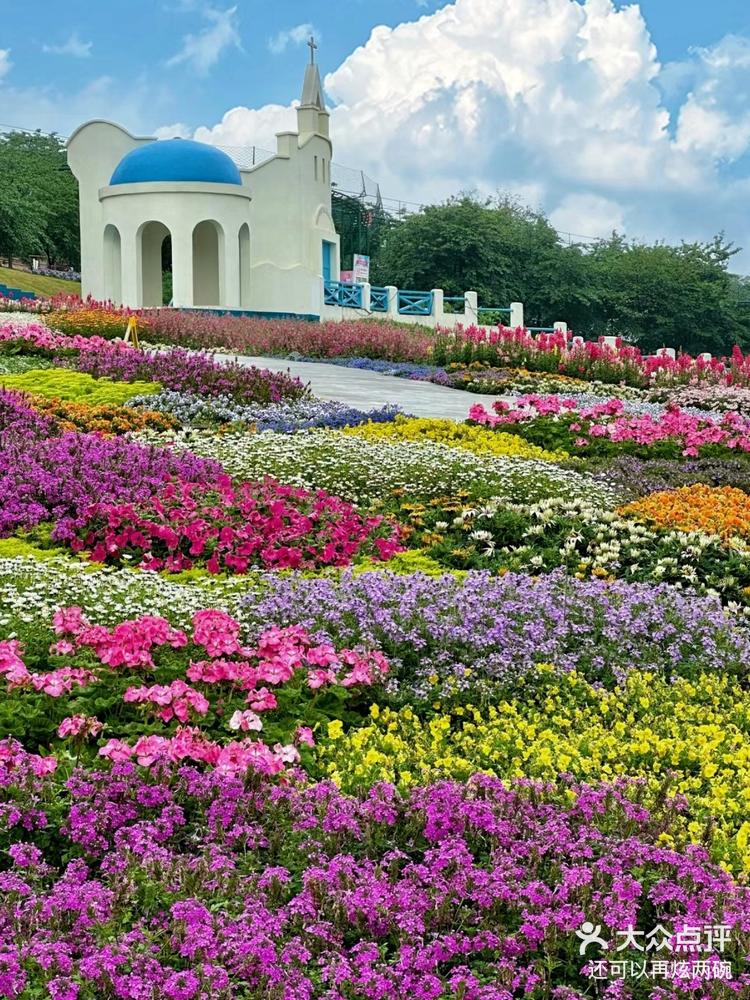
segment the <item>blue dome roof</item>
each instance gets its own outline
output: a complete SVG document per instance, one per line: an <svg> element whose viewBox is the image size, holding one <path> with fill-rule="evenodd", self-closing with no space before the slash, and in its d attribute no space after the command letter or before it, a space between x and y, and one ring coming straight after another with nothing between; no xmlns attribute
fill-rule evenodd
<svg viewBox="0 0 750 1000"><path fill-rule="evenodd" d="M120 161L111 178L110 185L149 182L174 182L179 181L217 183L240 185L242 181L238 168L229 156L215 147L194 141L176 138L150 142L131 151Z"/></svg>

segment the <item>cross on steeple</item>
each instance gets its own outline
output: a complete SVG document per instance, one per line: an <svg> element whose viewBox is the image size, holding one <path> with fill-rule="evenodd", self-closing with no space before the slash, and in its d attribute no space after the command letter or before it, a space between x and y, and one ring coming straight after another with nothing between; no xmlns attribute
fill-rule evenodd
<svg viewBox="0 0 750 1000"><path fill-rule="evenodd" d="M310 49L310 61L313 65L315 61L315 51L318 47L315 41L314 35L311 35L309 40L307 44Z"/></svg>

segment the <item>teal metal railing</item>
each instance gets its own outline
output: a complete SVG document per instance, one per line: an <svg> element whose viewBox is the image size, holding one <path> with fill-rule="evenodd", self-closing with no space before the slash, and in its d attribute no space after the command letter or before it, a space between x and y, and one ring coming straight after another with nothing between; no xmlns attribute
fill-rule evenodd
<svg viewBox="0 0 750 1000"><path fill-rule="evenodd" d="M431 315L433 308L433 296L432 291L428 292L408 290L399 290L397 297L397 310L399 314L413 316L422 316Z"/></svg>
<svg viewBox="0 0 750 1000"><path fill-rule="evenodd" d="M362 286L357 284L352 284L329 280L324 281L324 301L325 305L353 308L362 308Z"/></svg>
<svg viewBox="0 0 750 1000"><path fill-rule="evenodd" d="M374 312L388 312L388 288L377 286L372 286L370 294L370 309Z"/></svg>

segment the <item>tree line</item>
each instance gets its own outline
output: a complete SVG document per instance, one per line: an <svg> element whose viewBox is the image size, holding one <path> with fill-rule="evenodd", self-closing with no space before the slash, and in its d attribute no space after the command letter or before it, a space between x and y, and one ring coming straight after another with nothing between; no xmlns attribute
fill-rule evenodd
<svg viewBox="0 0 750 1000"><path fill-rule="evenodd" d="M13 131L0 134L0 257L8 258L11 267L14 257L27 259L35 255L46 256L50 265L63 264L80 268L80 244L77 183L68 167L64 144L59 136Z"/></svg>
<svg viewBox="0 0 750 1000"><path fill-rule="evenodd" d="M736 344L750 346L750 280L731 273L728 264L739 251L720 234L706 242L672 246L662 242L651 244L630 241L618 233L593 245L566 245L545 216L506 196L483 200L471 195L460 195L386 226L373 253L371 281L415 289L443 288L447 296L461 295L467 290L477 291L480 306L506 306L512 301L523 301L527 326L549 326L562 319L577 333L589 339L604 334L620 335L648 352L664 345L722 354Z"/></svg>

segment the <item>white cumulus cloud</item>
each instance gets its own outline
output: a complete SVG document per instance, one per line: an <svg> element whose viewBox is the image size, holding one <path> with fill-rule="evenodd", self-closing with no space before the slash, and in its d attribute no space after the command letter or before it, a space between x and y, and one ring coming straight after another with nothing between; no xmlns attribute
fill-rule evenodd
<svg viewBox="0 0 750 1000"><path fill-rule="evenodd" d="M219 10L209 7L202 11L202 15L208 22L207 26L201 31L195 34L189 33L184 36L181 49L166 62L169 67L185 63L200 75L206 75L228 48L241 48L237 10L237 5L225 10Z"/></svg>
<svg viewBox="0 0 750 1000"><path fill-rule="evenodd" d="M291 28L281 31L268 40L268 49L274 54L281 54L291 45L297 46L308 42L311 36L318 42L320 41L320 32L310 23L301 23Z"/></svg>
<svg viewBox="0 0 750 1000"><path fill-rule="evenodd" d="M64 43L56 45L43 45L43 51L46 53L71 56L75 58L86 58L90 56L93 42L87 41L83 41L76 32L73 32Z"/></svg>
<svg viewBox="0 0 750 1000"><path fill-rule="evenodd" d="M0 49L0 78L7 74L10 71L12 64L10 60L10 49Z"/></svg>
<svg viewBox="0 0 750 1000"><path fill-rule="evenodd" d="M711 48L690 52L684 62L663 68L638 5L618 6L611 0L458 0L392 28L380 26L323 81L332 105L331 128L336 162L360 168L379 181L384 197L426 202L463 190L528 192L561 229L604 237L615 227L640 238L706 239L721 227L750 248L750 218L746 196L748 184L723 174L726 165L750 151L750 39L730 36ZM197 138L226 146L267 145L273 132L291 127L293 104L231 109L218 125L199 128ZM663 101L665 91L688 87L672 116Z"/></svg>

